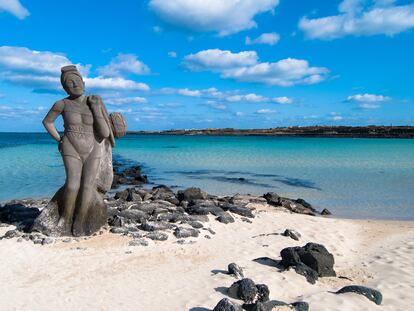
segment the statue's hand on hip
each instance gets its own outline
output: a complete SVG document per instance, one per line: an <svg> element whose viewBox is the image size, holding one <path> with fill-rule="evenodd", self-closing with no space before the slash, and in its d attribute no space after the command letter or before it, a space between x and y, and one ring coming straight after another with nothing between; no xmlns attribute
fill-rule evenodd
<svg viewBox="0 0 414 311"><path fill-rule="evenodd" d="M59 141L58 144L58 150L61 154L62 150L63 140L63 136L62 136Z"/></svg>

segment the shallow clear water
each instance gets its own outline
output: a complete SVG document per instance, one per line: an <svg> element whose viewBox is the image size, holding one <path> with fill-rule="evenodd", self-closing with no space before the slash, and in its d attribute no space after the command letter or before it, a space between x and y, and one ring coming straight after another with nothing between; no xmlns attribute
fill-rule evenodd
<svg viewBox="0 0 414 311"><path fill-rule="evenodd" d="M350 217L401 219L414 219L414 140L386 139L285 138L277 137L222 137L200 136L148 136L130 135L118 141L114 154L143 164L145 172L153 183L180 187L197 186L210 193L221 194L247 193L262 194L271 190L285 196L304 198L319 208L329 208L335 215ZM51 196L64 181L64 172L62 162L55 142L45 134L20 134L0 133L0 202L15 198Z"/></svg>

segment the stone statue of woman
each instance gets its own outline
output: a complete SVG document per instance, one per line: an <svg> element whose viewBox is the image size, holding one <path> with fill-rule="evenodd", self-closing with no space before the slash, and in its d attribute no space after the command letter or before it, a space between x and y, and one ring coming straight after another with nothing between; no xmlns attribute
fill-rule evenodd
<svg viewBox="0 0 414 311"><path fill-rule="evenodd" d="M61 83L64 89L69 96L56 102L44 118L43 123L47 131L58 143L58 148L64 163L66 174L66 183L55 195L49 204L42 212L33 225L33 230L49 235L57 236L72 235L76 236L89 235L97 231L107 220L106 207L103 200L103 194L110 189L113 177L112 166L112 148L114 144L114 137L109 117L105 107L100 97L95 95L85 96L85 84L81 75L74 64L61 68ZM61 115L64 122L64 133L61 137L53 122Z"/></svg>

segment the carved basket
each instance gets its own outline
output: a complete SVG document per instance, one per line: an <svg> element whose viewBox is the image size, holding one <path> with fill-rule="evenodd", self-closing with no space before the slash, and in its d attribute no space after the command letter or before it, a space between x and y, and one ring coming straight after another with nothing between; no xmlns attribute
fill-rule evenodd
<svg viewBox="0 0 414 311"><path fill-rule="evenodd" d="M122 114L117 112L114 112L109 115L109 117L110 121L114 136L114 137L119 138L125 136L127 131L127 125L125 120Z"/></svg>

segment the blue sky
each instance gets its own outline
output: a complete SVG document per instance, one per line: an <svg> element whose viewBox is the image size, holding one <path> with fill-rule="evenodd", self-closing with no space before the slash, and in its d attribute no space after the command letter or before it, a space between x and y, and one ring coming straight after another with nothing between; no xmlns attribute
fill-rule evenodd
<svg viewBox="0 0 414 311"><path fill-rule="evenodd" d="M263 128L298 125L414 125L414 64L412 57L414 50L414 1L374 0L351 0L337 1L315 0L186 0L55 1L0 0L0 131L43 131L41 120L55 101L65 96L59 84L60 66L72 63L78 65L84 76L88 94L100 94L110 111L119 111L125 114L130 130L152 130L229 127L242 128Z"/></svg>

